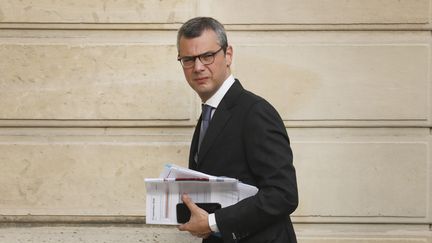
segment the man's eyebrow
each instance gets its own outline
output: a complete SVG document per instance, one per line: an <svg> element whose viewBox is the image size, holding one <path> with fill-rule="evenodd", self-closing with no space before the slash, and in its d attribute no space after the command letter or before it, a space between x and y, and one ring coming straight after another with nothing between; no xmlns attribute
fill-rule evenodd
<svg viewBox="0 0 432 243"><path fill-rule="evenodd" d="M205 52L197 56L199 56L209 54L213 54L213 52L212 51L209 51Z"/></svg>
<svg viewBox="0 0 432 243"><path fill-rule="evenodd" d="M186 59L189 58L193 58L195 56L180 56L179 58L183 59L186 58Z"/></svg>
<svg viewBox="0 0 432 243"><path fill-rule="evenodd" d="M179 58L191 58L200 56L204 55L213 54L213 52L212 51L208 51L197 55L191 56L184 56Z"/></svg>

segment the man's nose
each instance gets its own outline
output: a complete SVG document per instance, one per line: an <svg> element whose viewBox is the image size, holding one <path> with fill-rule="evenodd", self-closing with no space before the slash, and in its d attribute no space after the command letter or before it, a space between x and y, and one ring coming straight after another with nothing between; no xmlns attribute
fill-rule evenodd
<svg viewBox="0 0 432 243"><path fill-rule="evenodd" d="M194 70L195 72L204 70L204 66L205 66L198 57L196 59L195 57Z"/></svg>

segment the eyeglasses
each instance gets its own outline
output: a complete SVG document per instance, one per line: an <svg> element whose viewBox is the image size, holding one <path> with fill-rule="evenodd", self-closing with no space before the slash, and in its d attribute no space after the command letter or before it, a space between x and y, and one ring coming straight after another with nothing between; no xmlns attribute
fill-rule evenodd
<svg viewBox="0 0 432 243"><path fill-rule="evenodd" d="M220 49L214 52L207 52L199 55L193 56L178 57L177 61L178 60L184 68L192 68L195 64L196 58L198 58L203 65L209 65L213 63L215 59L215 55L223 49L223 47L220 48Z"/></svg>

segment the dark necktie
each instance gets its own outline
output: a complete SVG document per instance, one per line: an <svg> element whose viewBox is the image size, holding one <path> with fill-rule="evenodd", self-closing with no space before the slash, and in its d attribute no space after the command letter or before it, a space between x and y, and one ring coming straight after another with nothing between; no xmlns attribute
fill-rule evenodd
<svg viewBox="0 0 432 243"><path fill-rule="evenodd" d="M198 150L199 151L202 141L208 128L211 118L211 112L213 107L209 106L210 105L203 104L202 107L201 121L201 125L199 137Z"/></svg>

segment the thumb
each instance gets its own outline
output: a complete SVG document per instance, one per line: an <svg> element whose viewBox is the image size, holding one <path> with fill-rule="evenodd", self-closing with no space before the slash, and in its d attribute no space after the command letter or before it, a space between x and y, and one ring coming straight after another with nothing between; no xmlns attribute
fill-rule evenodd
<svg viewBox="0 0 432 243"><path fill-rule="evenodd" d="M191 213L197 209L198 207L187 194L183 194L182 196L182 200L184 204L188 207L191 212Z"/></svg>

